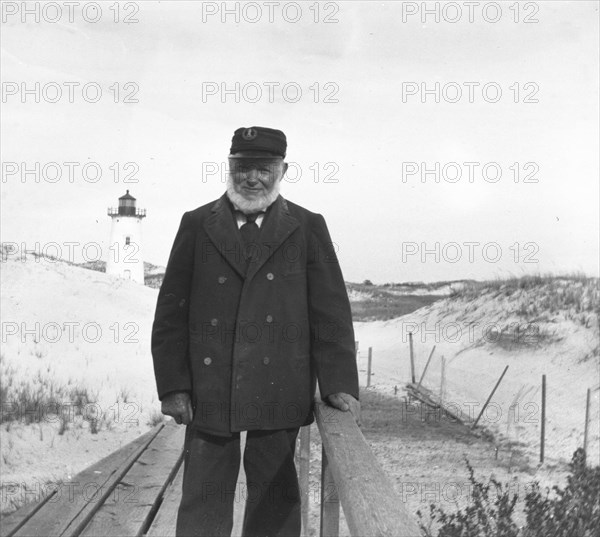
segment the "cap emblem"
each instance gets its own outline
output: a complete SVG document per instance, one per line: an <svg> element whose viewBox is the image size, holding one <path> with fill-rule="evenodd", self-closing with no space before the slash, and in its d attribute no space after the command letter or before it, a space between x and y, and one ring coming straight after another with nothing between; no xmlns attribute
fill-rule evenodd
<svg viewBox="0 0 600 537"><path fill-rule="evenodd" d="M257 137L258 133L255 129L251 128L247 128L242 134L243 139L248 141L253 140Z"/></svg>

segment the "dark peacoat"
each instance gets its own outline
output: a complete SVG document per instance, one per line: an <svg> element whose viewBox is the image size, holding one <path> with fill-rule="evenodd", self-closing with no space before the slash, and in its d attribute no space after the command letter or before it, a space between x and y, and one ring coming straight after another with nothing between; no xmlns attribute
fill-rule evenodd
<svg viewBox="0 0 600 537"><path fill-rule="evenodd" d="M173 391L190 391L194 410L193 427L212 434L225 435L244 430L297 428L313 421L312 411L317 379L322 398L340 391L359 397L353 326L348 297L336 254L323 217L279 197L270 207L263 221L257 243L244 246L228 199L224 194L220 199L184 214L172 249L158 298L152 335L152 352L159 399Z"/></svg>

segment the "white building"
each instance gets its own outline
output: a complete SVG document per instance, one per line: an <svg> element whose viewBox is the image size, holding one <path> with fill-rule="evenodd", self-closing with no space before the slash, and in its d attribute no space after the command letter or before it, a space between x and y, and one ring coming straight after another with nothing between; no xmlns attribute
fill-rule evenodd
<svg viewBox="0 0 600 537"><path fill-rule="evenodd" d="M126 194L118 199L118 208L108 208L108 214L112 220L106 267L106 274L132 280L144 284L144 268L142 251L142 220L146 215L146 210L136 208L136 200L127 190Z"/></svg>

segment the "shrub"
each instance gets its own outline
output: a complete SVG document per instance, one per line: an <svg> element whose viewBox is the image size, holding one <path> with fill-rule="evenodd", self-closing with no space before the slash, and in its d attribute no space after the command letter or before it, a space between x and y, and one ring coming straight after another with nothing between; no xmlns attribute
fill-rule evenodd
<svg viewBox="0 0 600 537"><path fill-rule="evenodd" d="M585 452L579 448L573 455L566 487L562 489L556 486L542 494L537 482L525 497L526 525L520 528L513 519L518 494L510 494L509 485L503 485L493 479L486 483L478 481L470 464L466 461L472 493L466 509L449 514L432 503L429 508L429 520L426 524L424 514L418 510L419 526L424 537L592 537L600 526L600 467L587 468L585 461ZM433 525L437 526L437 534L432 529Z"/></svg>
<svg viewBox="0 0 600 537"><path fill-rule="evenodd" d="M517 493L511 496L508 485L504 486L493 478L487 483L480 482L475 478L474 471L467 459L466 464L469 474L469 481L471 485L471 495L469 505L463 510L448 514L441 508L434 504L430 504L429 513L430 521L428 525L424 526L424 517L421 511L417 511L420 529L425 537L479 537L518 537L519 529L512 519L517 499ZM432 533L431 528L432 523L438 523L440 526L437 534Z"/></svg>
<svg viewBox="0 0 600 537"><path fill-rule="evenodd" d="M598 535L597 531L600 526L600 466L588 468L585 461L585 453L583 449L579 449L574 453L570 466L571 475L567 477L567 484L565 488L553 487L554 495L550 498L550 491L546 490L545 496L541 492L539 486L527 494L525 500L525 512L527 516L527 523L523 533L524 537L552 536L561 537L590 537Z"/></svg>

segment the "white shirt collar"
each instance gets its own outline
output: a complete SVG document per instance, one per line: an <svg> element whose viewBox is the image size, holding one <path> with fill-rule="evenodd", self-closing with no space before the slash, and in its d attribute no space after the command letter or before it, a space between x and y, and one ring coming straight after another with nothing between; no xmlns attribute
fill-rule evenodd
<svg viewBox="0 0 600 537"><path fill-rule="evenodd" d="M242 227L241 226L245 224L247 220L246 216L242 213L240 211L236 210L234 214L235 216L238 229ZM260 228L264 219L265 213L261 212L257 217L255 221L255 222L259 228Z"/></svg>

